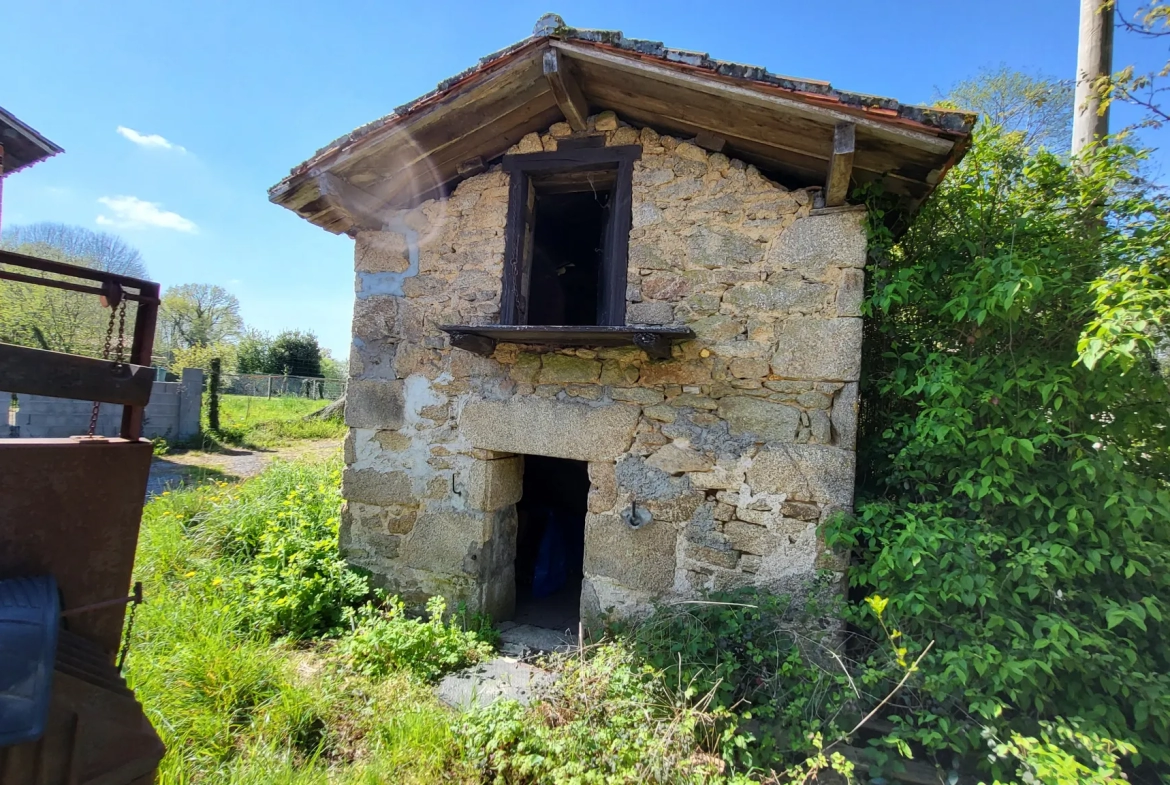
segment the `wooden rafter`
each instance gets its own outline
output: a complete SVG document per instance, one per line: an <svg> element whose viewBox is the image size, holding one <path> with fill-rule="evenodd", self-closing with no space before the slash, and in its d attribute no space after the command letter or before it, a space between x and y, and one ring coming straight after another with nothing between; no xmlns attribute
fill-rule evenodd
<svg viewBox="0 0 1170 785"><path fill-rule="evenodd" d="M543 71L552 91L558 106L573 131L580 132L586 130L586 121L589 113L588 104L577 80L567 62L555 48L544 51L543 60Z"/></svg>
<svg viewBox="0 0 1170 785"><path fill-rule="evenodd" d="M318 187L322 195L327 197L344 213L348 216L355 228L380 230L384 224L384 214L387 209L386 203L374 195L354 185L331 172L322 172L317 175Z"/></svg>
<svg viewBox="0 0 1170 785"><path fill-rule="evenodd" d="M833 149L826 178L824 193L826 207L833 207L843 205L848 195L853 166L855 147L855 126L851 123L837 123L834 132Z"/></svg>
<svg viewBox="0 0 1170 785"><path fill-rule="evenodd" d="M940 154L949 153L954 146L951 141L928 133L902 128L868 118L855 116L838 109L810 104L798 99L678 71L667 67L593 48L557 40L551 46L574 59L597 63L624 72L640 75L660 81L688 87L698 92L783 112L820 122L850 122L864 128L875 137L899 143L913 148Z"/></svg>
<svg viewBox="0 0 1170 785"><path fill-rule="evenodd" d="M718 153L722 152L728 141L722 136L705 131L696 134L695 141L696 145L711 152Z"/></svg>

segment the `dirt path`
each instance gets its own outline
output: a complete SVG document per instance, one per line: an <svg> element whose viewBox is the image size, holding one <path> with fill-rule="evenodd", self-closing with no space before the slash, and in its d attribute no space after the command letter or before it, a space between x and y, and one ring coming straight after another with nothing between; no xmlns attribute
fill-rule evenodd
<svg viewBox="0 0 1170 785"><path fill-rule="evenodd" d="M274 460L290 460L304 458L324 460L340 449L341 440L330 439L303 441L289 446L260 450L234 449L221 452L206 452L194 450L153 458L147 489L147 497L156 495L164 490L185 484L195 475L209 473L223 479L235 480L249 477L258 473Z"/></svg>

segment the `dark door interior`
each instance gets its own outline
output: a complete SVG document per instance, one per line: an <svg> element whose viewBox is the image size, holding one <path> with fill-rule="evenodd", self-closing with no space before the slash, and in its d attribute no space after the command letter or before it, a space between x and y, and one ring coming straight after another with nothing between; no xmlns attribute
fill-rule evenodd
<svg viewBox="0 0 1170 785"><path fill-rule="evenodd" d="M525 456L523 497L517 505L518 529L516 567L517 597L515 622L575 633L579 616L583 558L585 521L589 483L586 462L536 456Z"/></svg>

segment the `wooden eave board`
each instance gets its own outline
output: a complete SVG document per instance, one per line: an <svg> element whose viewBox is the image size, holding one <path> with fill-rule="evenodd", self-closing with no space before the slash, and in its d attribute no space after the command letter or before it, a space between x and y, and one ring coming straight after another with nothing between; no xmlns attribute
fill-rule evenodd
<svg viewBox="0 0 1170 785"><path fill-rule="evenodd" d="M8 112L0 107L0 130L9 130L14 132L3 139L4 152L3 170L0 174L10 174L47 159L64 151L60 147Z"/></svg>
<svg viewBox="0 0 1170 785"><path fill-rule="evenodd" d="M490 160L502 155L525 135L538 128L543 129L562 118L550 91L546 91L539 98L500 117L490 118L453 144L447 145L407 167L400 166L384 169L373 165L364 170L374 176L379 172L390 171L396 174L360 187L381 198L390 207L408 207L437 195L449 184L462 178L457 171L460 164L474 157Z"/></svg>
<svg viewBox="0 0 1170 785"><path fill-rule="evenodd" d="M769 147L821 162L819 167L822 177L832 150L834 124L822 124L807 118L736 101L591 63L578 65L583 77L583 89L591 104L612 109L620 115L643 117L653 126L697 128L725 137L752 141L760 154ZM942 157L876 137L867 129L860 127L857 133L857 150L853 166L876 173L893 172L904 178L924 182L928 173L940 165ZM777 161L782 163L784 156L778 152Z"/></svg>
<svg viewBox="0 0 1170 785"><path fill-rule="evenodd" d="M438 101L417 116L408 117L374 143L343 154L324 167L393 208L405 208L443 193L447 185L459 179L458 166L473 157L497 158L533 130L543 129L562 118L537 57L528 57L452 99ZM297 188L282 194L279 200L313 222L337 232L348 231L354 223L343 218L340 209L329 197L322 198L310 173Z"/></svg>
<svg viewBox="0 0 1170 785"><path fill-rule="evenodd" d="M749 79L738 79L714 73L704 68L678 63L666 63L655 57L645 57L598 44L586 44L576 41L553 41L549 44L579 65L582 61L602 66L629 76L646 77L662 83L685 86L689 91L731 98L737 104L762 106L773 112L810 119L817 123L832 126L839 122L851 122L859 127L866 127L877 137L944 157L953 151L954 140L964 135L929 128L901 119L895 111L881 112L847 105L831 97L780 89Z"/></svg>
<svg viewBox="0 0 1170 785"><path fill-rule="evenodd" d="M497 120L547 94L548 105L555 105L538 57L530 54L496 71L485 74L462 90L457 90L404 117L381 134L378 139L363 143L341 153L328 163L328 169L350 180L355 170L369 166L404 165L458 142L474 131L494 124Z"/></svg>
<svg viewBox="0 0 1170 785"><path fill-rule="evenodd" d="M845 118L856 125L856 143L852 179L857 184L885 176L889 191L915 201L924 197L963 147L962 135L913 127L912 123L808 96L636 56L605 46L551 40L534 42L502 56L483 69L453 80L368 132L362 130L322 152L272 194L272 199L333 233L352 232L371 222L371 216L355 216L331 194L322 194L315 178L319 172L330 172L367 193L388 209L408 208L428 199L445 196L461 178L459 167L475 157L487 162L497 158L529 132L539 132L563 118L542 68L542 56L549 47L559 50L574 72L592 113L610 108L627 121L686 138L705 132L726 139L725 153L753 164L788 187L822 185L828 170L835 124Z"/></svg>

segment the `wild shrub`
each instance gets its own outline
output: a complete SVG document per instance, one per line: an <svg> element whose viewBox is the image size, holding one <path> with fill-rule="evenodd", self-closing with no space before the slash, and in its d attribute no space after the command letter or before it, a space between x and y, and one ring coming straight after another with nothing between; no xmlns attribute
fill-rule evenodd
<svg viewBox="0 0 1170 785"><path fill-rule="evenodd" d="M242 622L268 635L298 638L336 635L343 630L346 611L362 605L371 594L367 579L348 567L337 551L340 504L340 472L335 460L322 464L276 463L256 477L236 486L223 481L163 498L170 509L161 513L179 520L190 538L229 569L231 589L239 594ZM228 581L228 575L219 575L220 581Z"/></svg>
<svg viewBox="0 0 1170 785"><path fill-rule="evenodd" d="M300 638L337 635L344 629L346 610L360 605L370 594L368 579L349 568L340 556L337 548L340 504L339 475L335 470L328 479L315 485L297 485L288 491L278 509L266 518L249 571L243 581L247 589L247 609L258 627L269 634Z"/></svg>
<svg viewBox="0 0 1170 785"><path fill-rule="evenodd" d="M317 643L312 636L334 633L337 619L349 620L366 601L365 589L344 590L356 573L342 573L336 556L337 462L276 464L243 483L216 482L155 497L146 505L134 575L144 583L147 602L137 610L126 677L169 750L158 775L161 785L196 783L398 783L423 785L438 781L471 782L471 773L461 758L450 717L419 678L399 670L372 679L345 667L332 642ZM304 611L314 630L290 645L274 638L289 633L280 614ZM323 597L315 600L305 595L305 586L320 586ZM263 593L251 591L259 577L265 578ZM275 546L283 538L288 548Z"/></svg>
<svg viewBox="0 0 1170 785"><path fill-rule="evenodd" d="M984 132L896 244L885 228L879 200L873 210L863 415L857 514L827 526L828 544L854 552L849 577L856 601L874 593L890 599L886 616L898 625L911 658L934 641L921 673L893 716L895 737L913 742L949 766L950 752L983 756L985 728L1000 738L1044 739L1044 723L1079 721L1082 732L1137 747L1136 761L1170 762L1170 513L1170 433L1166 426L1170 395L1147 340L1158 324L1146 323L1146 341L1132 340L1137 324L1104 307L1102 290L1127 279L1135 296L1141 288L1124 271L1166 269L1170 254L1170 212L1165 198L1139 181L1135 152L1117 143L1073 164L1046 152L1030 152L993 130ZM879 619L859 601L848 614L854 624L880 639ZM1009 779L1015 765L992 755L991 773ZM1065 750L1086 763L1083 746ZM1064 745L1068 736L1053 736L1045 744Z"/></svg>
<svg viewBox="0 0 1170 785"><path fill-rule="evenodd" d="M729 772L720 755L723 746L736 738L733 726L719 730L717 723L729 719L725 711L714 711L681 692L672 691L661 673L640 663L627 647L613 643L598 647L586 657L567 656L558 662L559 678L546 699L527 708L512 700L502 700L468 714L459 728L465 754L481 771L485 781L518 785L554 783L742 783L751 781Z"/></svg>
<svg viewBox="0 0 1170 785"><path fill-rule="evenodd" d="M987 733L991 759L1015 766L1015 774L1010 785L1040 783L1055 785L1120 785L1129 781L1118 760L1137 751L1132 745L1104 738L1095 733L1081 731L1077 722L1040 722L1039 737L1026 737L1014 732L1006 743ZM998 780L994 785L1008 785Z"/></svg>
<svg viewBox="0 0 1170 785"><path fill-rule="evenodd" d="M623 631L638 659L653 667L665 681L694 696L711 696L710 705L734 713L739 721L752 723L754 743L736 751L735 760L740 766L781 766L795 762L811 751L810 734L839 735L837 717L855 694L844 662L832 654L832 629L823 629L830 610L818 608L815 602L795 604L787 597L748 588L730 592L713 593L700 602L661 607L648 619Z"/></svg>
<svg viewBox="0 0 1170 785"><path fill-rule="evenodd" d="M492 647L476 631L464 629L456 617L445 621L446 603L441 597L432 597L427 604L428 619L411 618L407 616L402 601L392 596L378 607L369 604L356 615L355 629L340 642L339 650L343 660L360 673L374 677L383 677L395 671L407 671L427 680L492 656Z"/></svg>

